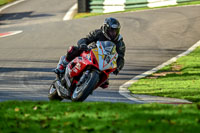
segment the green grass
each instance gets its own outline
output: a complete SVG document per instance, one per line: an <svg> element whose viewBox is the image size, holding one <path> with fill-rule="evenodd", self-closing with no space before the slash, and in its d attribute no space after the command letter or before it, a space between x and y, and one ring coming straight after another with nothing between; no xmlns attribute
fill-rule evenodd
<svg viewBox="0 0 200 133"><path fill-rule="evenodd" d="M170 65L165 67L156 73L140 80L132 85L129 89L130 90L135 94L144 94L160 96L169 97L173 97L177 98L186 99L195 102L200 102L200 60L200 47L198 47L198 48L187 56L182 57L177 60L177 61Z"/></svg>
<svg viewBox="0 0 200 133"><path fill-rule="evenodd" d="M83 18L94 16L96 16L108 14L118 13L125 12L135 11L144 10L155 9L159 8L174 7L179 6L192 5L196 5L200 4L200 0L196 0L198 1L187 2L176 4L178 5L165 6L152 8L144 7L140 8L128 9L124 11L121 11L109 13L77 13L74 17L74 19Z"/></svg>
<svg viewBox="0 0 200 133"><path fill-rule="evenodd" d="M14 1L16 0L0 0L0 6L6 4L10 2Z"/></svg>
<svg viewBox="0 0 200 133"><path fill-rule="evenodd" d="M76 103L54 102L19 102L12 101L8 102L0 102L0 132L3 133L11 132L20 133L34 132L50 133L48 132L62 133L66 132L71 133L86 133L90 132L95 133L132 133L130 132L139 133L147 133L149 132L160 133L168 132L172 133L183 132L187 133L200 131L200 104L175 105L157 104L136 104L114 103L94 103Z"/></svg>

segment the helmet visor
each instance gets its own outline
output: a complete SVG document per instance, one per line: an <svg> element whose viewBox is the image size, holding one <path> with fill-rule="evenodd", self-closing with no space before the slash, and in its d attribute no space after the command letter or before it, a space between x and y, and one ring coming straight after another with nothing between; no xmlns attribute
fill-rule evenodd
<svg viewBox="0 0 200 133"><path fill-rule="evenodd" d="M120 29L118 28L109 28L108 33L111 38L114 39L118 36Z"/></svg>

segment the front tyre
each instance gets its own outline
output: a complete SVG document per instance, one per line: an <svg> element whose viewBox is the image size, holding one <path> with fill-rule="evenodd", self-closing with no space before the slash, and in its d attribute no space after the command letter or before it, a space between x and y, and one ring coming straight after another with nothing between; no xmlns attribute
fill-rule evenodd
<svg viewBox="0 0 200 133"><path fill-rule="evenodd" d="M72 98L72 101L76 102L83 101L91 94L93 90L96 86L99 80L99 76L98 72L94 71L91 71L86 78L84 83L83 83L79 86L76 87L74 91L71 100Z"/></svg>
<svg viewBox="0 0 200 133"><path fill-rule="evenodd" d="M48 95L48 99L51 101L61 101L64 99L60 97L57 92L55 85L56 80L54 81L53 82L50 87L49 90Z"/></svg>

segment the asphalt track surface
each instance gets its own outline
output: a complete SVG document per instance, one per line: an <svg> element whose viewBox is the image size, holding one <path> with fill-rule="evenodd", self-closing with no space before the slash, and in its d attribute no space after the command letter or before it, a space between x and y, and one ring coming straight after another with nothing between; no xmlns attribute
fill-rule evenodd
<svg viewBox="0 0 200 133"><path fill-rule="evenodd" d="M48 88L55 76L51 71L56 65L61 55L65 54L69 46L76 45L77 41L92 30L100 27L106 17L116 17L120 21L122 26L121 33L123 35L126 46L125 66L118 76L110 75L110 87L105 90L99 88L85 101L101 101L118 102L137 103L137 102L129 100L118 93L119 86L136 76L157 66L186 50L198 41L200 37L200 6L177 7L135 12L123 13L85 18L81 19L66 21L61 21L67 11L76 1L67 0L61 0L58 2L57 0L53 0L46 2L47 0L29 0L9 8L0 13L0 33L10 31L22 30L23 33L3 38L0 38L0 101L11 100L48 100L47 98ZM45 5L47 3L50 5Z"/></svg>

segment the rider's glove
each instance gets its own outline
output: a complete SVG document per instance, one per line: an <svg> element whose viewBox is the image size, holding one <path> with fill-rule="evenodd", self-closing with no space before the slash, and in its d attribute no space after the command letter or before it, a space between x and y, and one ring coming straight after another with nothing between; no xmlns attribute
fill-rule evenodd
<svg viewBox="0 0 200 133"><path fill-rule="evenodd" d="M88 50L88 48L87 44L80 44L79 46L79 50L86 51Z"/></svg>
<svg viewBox="0 0 200 133"><path fill-rule="evenodd" d="M113 73L113 74L118 75L119 71L118 67Z"/></svg>

